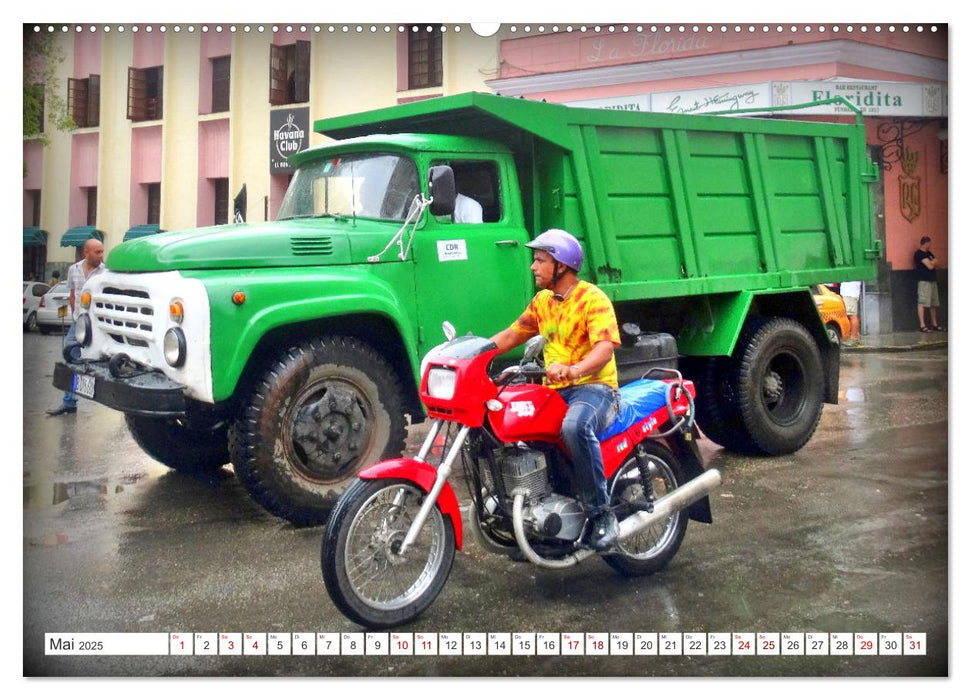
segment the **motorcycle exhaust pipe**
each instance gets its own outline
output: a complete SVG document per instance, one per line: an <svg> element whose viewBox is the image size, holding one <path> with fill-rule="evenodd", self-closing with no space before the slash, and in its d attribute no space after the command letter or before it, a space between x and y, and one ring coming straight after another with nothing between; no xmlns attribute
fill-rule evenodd
<svg viewBox="0 0 971 700"><path fill-rule="evenodd" d="M619 523L619 540L623 540L632 536L655 524L660 522L674 515L708 494L719 486L723 482L720 473L717 469L708 469L702 474L655 501L652 512L640 511L629 516Z"/></svg>

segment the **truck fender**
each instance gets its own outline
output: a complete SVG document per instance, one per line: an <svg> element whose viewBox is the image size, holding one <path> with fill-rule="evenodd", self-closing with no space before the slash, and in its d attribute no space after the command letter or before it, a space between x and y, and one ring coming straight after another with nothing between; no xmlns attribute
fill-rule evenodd
<svg viewBox="0 0 971 700"><path fill-rule="evenodd" d="M408 458L395 458L380 462L359 472L358 477L363 480L373 480L390 478L407 480L418 486L426 493L430 491L435 482L437 474L435 467L427 463ZM443 514L451 519L455 536L457 550L462 550L462 519L457 499L451 485L446 482L438 498L437 503Z"/></svg>

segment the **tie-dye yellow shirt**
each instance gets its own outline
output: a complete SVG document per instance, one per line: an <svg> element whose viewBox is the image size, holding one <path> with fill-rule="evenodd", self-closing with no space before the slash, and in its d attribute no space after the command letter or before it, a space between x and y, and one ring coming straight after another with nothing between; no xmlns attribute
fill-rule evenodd
<svg viewBox="0 0 971 700"><path fill-rule="evenodd" d="M571 365L578 363L589 354L596 343L607 339L615 345L620 345L619 329L612 303L603 291L594 285L585 281L580 281L565 300L557 301L550 290L543 290L536 294L525 311L511 326L514 332L532 335L541 334L546 340L544 355L546 366L556 363ZM556 388L588 383L602 383L618 388L618 379L615 359L611 357L608 363L596 374L585 376L573 382L550 383L549 387Z"/></svg>

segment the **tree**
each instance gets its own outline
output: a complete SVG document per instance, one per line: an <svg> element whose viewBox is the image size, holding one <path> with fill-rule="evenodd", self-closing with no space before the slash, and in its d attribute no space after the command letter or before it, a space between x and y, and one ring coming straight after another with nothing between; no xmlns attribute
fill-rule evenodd
<svg viewBox="0 0 971 700"><path fill-rule="evenodd" d="M59 46L55 43L53 33L34 30L33 25L23 25L24 74L23 81L23 140L39 141L46 146L49 142L45 127L45 115L47 125L62 131L67 131L77 128L67 111L67 105L56 76L57 66L65 60Z"/></svg>

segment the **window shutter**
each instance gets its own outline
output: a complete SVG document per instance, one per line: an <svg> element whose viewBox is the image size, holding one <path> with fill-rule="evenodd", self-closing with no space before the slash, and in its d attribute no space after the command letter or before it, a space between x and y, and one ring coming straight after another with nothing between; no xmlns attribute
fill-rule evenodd
<svg viewBox="0 0 971 700"><path fill-rule="evenodd" d="M88 127L87 112L88 92L86 80L80 79L68 78L68 111L76 126L81 127Z"/></svg>
<svg viewBox="0 0 971 700"><path fill-rule="evenodd" d="M163 67L159 66L154 70L157 70L156 100L156 104L152 118L157 119L163 119L163 88L164 84L163 79Z"/></svg>
<svg viewBox="0 0 971 700"><path fill-rule="evenodd" d="M304 102L309 102L310 72L311 45L309 41L296 41L296 48L295 91L295 102L299 103Z"/></svg>
<svg viewBox="0 0 971 700"><path fill-rule="evenodd" d="M128 95L127 118L133 121L143 121L147 119L147 91L145 73L143 70L129 67L128 74Z"/></svg>
<svg viewBox="0 0 971 700"><path fill-rule="evenodd" d="M287 82L285 53L284 48L276 45L270 45L270 77L269 100L271 105L281 105L286 103L287 89Z"/></svg>
<svg viewBox="0 0 971 700"><path fill-rule="evenodd" d="M100 75L90 75L88 79L87 121L89 126L100 126Z"/></svg>
<svg viewBox="0 0 971 700"><path fill-rule="evenodd" d="M212 112L215 113L228 111L230 106L230 76L231 58L227 56L212 59Z"/></svg>

